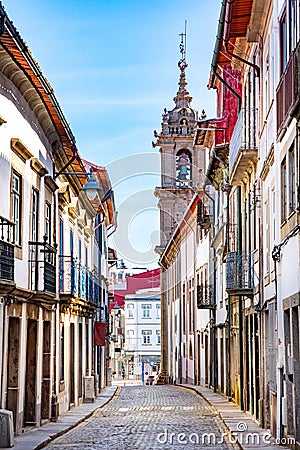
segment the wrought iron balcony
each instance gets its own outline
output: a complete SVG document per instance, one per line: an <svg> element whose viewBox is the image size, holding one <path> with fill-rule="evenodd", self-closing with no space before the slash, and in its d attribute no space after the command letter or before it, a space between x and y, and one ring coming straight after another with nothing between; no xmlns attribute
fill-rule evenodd
<svg viewBox="0 0 300 450"><path fill-rule="evenodd" d="M197 286L197 308L200 309L210 309L214 307L213 290L213 289L212 285L202 284L198 285Z"/></svg>
<svg viewBox="0 0 300 450"><path fill-rule="evenodd" d="M203 201L201 199L198 201L197 212L197 222L199 226L203 229L208 229L210 225L211 221L211 217L210 217L208 208L204 205Z"/></svg>
<svg viewBox="0 0 300 450"><path fill-rule="evenodd" d="M39 292L46 292L55 295L56 291L56 257L57 249L47 243L47 236L44 236L44 242L39 242L29 241L29 259L30 281L30 289Z"/></svg>
<svg viewBox="0 0 300 450"><path fill-rule="evenodd" d="M14 223L9 221L1 216L0 219L0 280L10 281L14 281Z"/></svg>
<svg viewBox="0 0 300 450"><path fill-rule="evenodd" d="M244 252L240 252L231 252L226 254L226 289L229 294L234 295L253 295L254 281L254 270L253 266L252 255Z"/></svg>
<svg viewBox="0 0 300 450"><path fill-rule="evenodd" d="M230 184L236 185L240 183L244 176L245 172L252 163L256 163L258 155L257 128L257 108L243 108L241 110L232 135L229 148L229 172Z"/></svg>
<svg viewBox="0 0 300 450"><path fill-rule="evenodd" d="M97 304L99 300L100 290L97 274L89 270L75 259L69 256L59 256L59 290L60 294L66 294L71 297L75 297L92 302Z"/></svg>

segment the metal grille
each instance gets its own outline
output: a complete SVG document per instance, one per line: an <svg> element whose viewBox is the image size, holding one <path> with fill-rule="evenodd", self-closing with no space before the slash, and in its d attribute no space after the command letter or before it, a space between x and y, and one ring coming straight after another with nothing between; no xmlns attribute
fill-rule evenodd
<svg viewBox="0 0 300 450"><path fill-rule="evenodd" d="M44 242L37 242L29 241L29 260L30 282L30 289L36 291L48 292L55 295L56 291L56 247L52 247L46 242L47 240L46 235L44 238Z"/></svg>
<svg viewBox="0 0 300 450"><path fill-rule="evenodd" d="M238 294L239 292L243 294L243 291L252 291L254 286L253 283L253 277L254 275L252 259L252 255L245 252L231 252L226 254L226 287L227 291L234 291Z"/></svg>
<svg viewBox="0 0 300 450"><path fill-rule="evenodd" d="M60 293L69 294L72 296L76 297L96 303L98 303L100 294L99 281L96 272L90 271L83 265L70 256L60 256L59 271L59 287Z"/></svg>
<svg viewBox="0 0 300 450"><path fill-rule="evenodd" d="M197 307L198 309L202 309L213 308L213 290L212 285L202 284L198 285L197 286Z"/></svg>
<svg viewBox="0 0 300 450"><path fill-rule="evenodd" d="M14 281L14 231L15 227L13 223L2 217L0 217L0 280Z"/></svg>

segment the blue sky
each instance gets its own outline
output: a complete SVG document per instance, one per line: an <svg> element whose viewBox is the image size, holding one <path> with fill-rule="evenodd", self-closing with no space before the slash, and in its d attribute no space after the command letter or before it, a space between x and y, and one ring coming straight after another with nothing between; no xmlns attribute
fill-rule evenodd
<svg viewBox="0 0 300 450"><path fill-rule="evenodd" d="M215 93L207 90L207 86L221 2L220 0L160 0L143 1L137 0L25 0L4 0L3 5L52 86L75 136L79 150L83 157L101 165L107 166L115 188L115 197L119 212L119 229L111 241L111 246L116 246L120 257L125 259L129 267L141 265L151 268L156 265L156 257L153 250L158 241L158 213L155 207L156 199L152 199L154 187L160 184L158 149L152 149L153 129L160 130L161 116L164 108L173 109L173 99L178 89L179 73L177 63L180 58L179 47L179 33L184 32L184 23L187 19L187 73L188 88L193 98L192 106L200 111L204 108L208 116L215 116ZM145 154L145 159L135 158L136 154ZM127 224L125 229L121 223Z"/></svg>

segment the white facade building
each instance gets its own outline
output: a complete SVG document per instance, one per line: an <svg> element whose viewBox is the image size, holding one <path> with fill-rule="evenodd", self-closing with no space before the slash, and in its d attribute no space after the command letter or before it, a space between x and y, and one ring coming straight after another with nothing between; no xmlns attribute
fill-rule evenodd
<svg viewBox="0 0 300 450"><path fill-rule="evenodd" d="M149 365L151 373L158 374L160 363L161 345L160 296L160 288L154 288L152 289L143 289L139 290L134 294L129 294L125 296L125 354L126 367L125 365L126 374L130 377L134 375L142 376L142 369L145 365Z"/></svg>

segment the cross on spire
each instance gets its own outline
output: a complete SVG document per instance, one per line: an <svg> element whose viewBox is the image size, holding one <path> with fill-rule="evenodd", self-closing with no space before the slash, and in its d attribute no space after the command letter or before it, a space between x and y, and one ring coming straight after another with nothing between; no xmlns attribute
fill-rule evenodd
<svg viewBox="0 0 300 450"><path fill-rule="evenodd" d="M181 55L181 59L179 60L178 65L182 72L184 71L187 66L186 59L186 35L187 21L185 21L185 31L184 33L180 33L179 35L181 38L180 44L179 47Z"/></svg>

